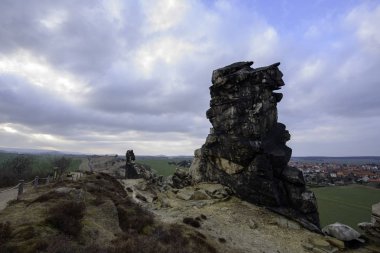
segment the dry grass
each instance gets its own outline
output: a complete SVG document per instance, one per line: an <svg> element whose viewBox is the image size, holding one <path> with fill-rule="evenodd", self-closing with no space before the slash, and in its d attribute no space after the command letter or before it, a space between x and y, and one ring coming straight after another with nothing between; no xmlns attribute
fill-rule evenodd
<svg viewBox="0 0 380 253"><path fill-rule="evenodd" d="M70 199L70 195L67 193L58 192L54 191L50 191L46 193L39 196L28 204L29 205L35 203L41 203L53 200L59 200L64 199L68 200Z"/></svg>
<svg viewBox="0 0 380 253"><path fill-rule="evenodd" d="M209 243L204 235L183 225L165 225L155 220L153 214L131 201L123 188L116 179L106 174L90 174L80 181L76 182L59 182L33 193L29 198L27 195L28 202L10 206L18 215L8 213L17 221L16 216L32 221L27 223L18 222L10 232L10 225L0 224L0 245L0 252L25 253L34 252L63 253L67 252L74 253L109 253L130 252L153 253L193 253L197 252L212 253L216 252L215 248ZM64 194L53 191L57 187L70 187L80 189L86 193L83 202L74 201L72 194Z"/></svg>
<svg viewBox="0 0 380 253"><path fill-rule="evenodd" d="M147 253L196 253L200 252L205 253L213 253L217 252L215 248L208 243L205 236L200 233L194 233L179 225L173 225L169 226L159 226L155 227L151 234L148 236L136 233L129 233L124 235L113 242L113 246L108 249L111 253L130 253L134 252Z"/></svg>

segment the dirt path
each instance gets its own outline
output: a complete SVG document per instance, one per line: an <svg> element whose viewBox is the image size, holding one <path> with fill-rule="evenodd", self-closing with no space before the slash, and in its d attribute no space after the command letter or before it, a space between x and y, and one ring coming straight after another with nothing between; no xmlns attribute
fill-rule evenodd
<svg viewBox="0 0 380 253"><path fill-rule="evenodd" d="M0 193L0 211L4 209L7 205L8 200L9 201L17 198L18 189L17 188L4 192Z"/></svg>
<svg viewBox="0 0 380 253"><path fill-rule="evenodd" d="M88 158L83 158L82 161L81 165L80 163L79 170L82 171L90 171L89 160Z"/></svg>

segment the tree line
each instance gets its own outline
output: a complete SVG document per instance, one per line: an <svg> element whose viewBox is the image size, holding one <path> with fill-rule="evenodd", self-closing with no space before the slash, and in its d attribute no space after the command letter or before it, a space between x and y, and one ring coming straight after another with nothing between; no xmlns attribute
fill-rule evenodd
<svg viewBox="0 0 380 253"><path fill-rule="evenodd" d="M54 173L54 168L56 168L58 173L62 174L72 166L74 162L74 159L62 156L63 157L44 157L32 155L25 155L20 155L11 156L3 161L0 165L0 187L5 187L12 186L18 183L22 179L27 181L31 180L37 176L42 177L52 176Z"/></svg>

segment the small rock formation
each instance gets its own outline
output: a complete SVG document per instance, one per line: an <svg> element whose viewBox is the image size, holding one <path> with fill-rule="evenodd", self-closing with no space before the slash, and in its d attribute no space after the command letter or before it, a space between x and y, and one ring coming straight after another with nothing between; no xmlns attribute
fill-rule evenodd
<svg viewBox="0 0 380 253"><path fill-rule="evenodd" d="M135 160L135 156L133 150L128 150L126 153L126 163L125 174L125 178L132 179L140 178L139 177L137 171L136 171L134 162Z"/></svg>
<svg viewBox="0 0 380 253"><path fill-rule="evenodd" d="M379 203L372 205L372 213L371 222L363 222L358 224L358 227L364 231L365 231L365 234L372 242L380 244L380 201Z"/></svg>
<svg viewBox="0 0 380 253"><path fill-rule="evenodd" d="M179 189L183 188L187 186L191 185L192 182L191 177L187 171L183 169L177 168L173 174L174 175L169 176L168 179L168 183L171 187Z"/></svg>
<svg viewBox="0 0 380 253"><path fill-rule="evenodd" d="M279 213L295 220L310 230L320 231L319 219L316 201L314 194L306 189L302 172L296 168L288 166L292 151L286 144L290 137L285 125L277 122L277 103L281 101L283 94L273 92L283 86L282 74L278 67L280 63L256 69L251 68L252 62L239 62L213 71L212 78L210 109L205 113L213 126L202 148L195 151L195 158L189 170L194 183L205 181L215 181L231 188L237 196L253 203L266 206Z"/></svg>

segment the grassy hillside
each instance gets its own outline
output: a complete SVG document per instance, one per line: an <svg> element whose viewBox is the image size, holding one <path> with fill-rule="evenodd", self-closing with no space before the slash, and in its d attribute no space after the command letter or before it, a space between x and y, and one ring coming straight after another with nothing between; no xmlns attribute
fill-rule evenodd
<svg viewBox="0 0 380 253"><path fill-rule="evenodd" d="M10 205L0 213L0 252L25 253L43 252L50 253L66 252L75 253L96 253L105 252L114 253L129 252L152 253L193 253L197 252L212 253L218 253L213 244L205 235L185 225L175 224L165 224L156 220L153 215L132 201L117 180L106 174L92 174L88 173L78 181L65 181L42 186L23 195L22 200L12 201Z"/></svg>
<svg viewBox="0 0 380 253"><path fill-rule="evenodd" d="M378 189L357 185L351 185L349 186L344 186L328 187L316 188L310 189L316 194L322 227L335 222L340 222L348 225L358 230L357 223L365 221L370 221L371 211L371 206L380 201L380 190Z"/></svg>
<svg viewBox="0 0 380 253"><path fill-rule="evenodd" d="M167 159L146 159L142 160L138 160L135 162L149 166L157 172L157 174L164 176L168 176L173 174L176 168L176 165L169 164L168 162L175 161L173 162L178 162L177 160Z"/></svg>

